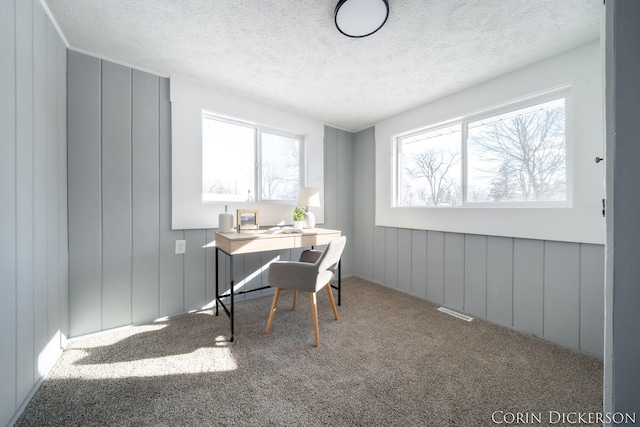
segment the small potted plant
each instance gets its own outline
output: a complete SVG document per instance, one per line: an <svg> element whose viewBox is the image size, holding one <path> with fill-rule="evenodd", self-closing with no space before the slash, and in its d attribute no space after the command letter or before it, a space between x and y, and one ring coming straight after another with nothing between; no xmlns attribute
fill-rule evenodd
<svg viewBox="0 0 640 427"><path fill-rule="evenodd" d="M292 210L292 214L294 223L293 222L293 227L297 229L303 229L304 227L304 219L306 215L306 211L305 209L300 207L296 207L296 208Z"/></svg>

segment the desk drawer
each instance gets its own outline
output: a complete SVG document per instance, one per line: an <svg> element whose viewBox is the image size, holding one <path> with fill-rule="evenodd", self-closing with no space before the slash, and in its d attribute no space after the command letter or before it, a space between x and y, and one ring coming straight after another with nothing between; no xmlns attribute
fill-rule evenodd
<svg viewBox="0 0 640 427"><path fill-rule="evenodd" d="M310 235L301 235L300 247L304 247L317 246L325 245L334 240L340 237L340 232L335 233L329 233Z"/></svg>
<svg viewBox="0 0 640 427"><path fill-rule="evenodd" d="M228 253L235 254L241 254L286 249L300 246L300 236L288 236L284 237L280 236L277 238L264 238L240 240L231 241Z"/></svg>

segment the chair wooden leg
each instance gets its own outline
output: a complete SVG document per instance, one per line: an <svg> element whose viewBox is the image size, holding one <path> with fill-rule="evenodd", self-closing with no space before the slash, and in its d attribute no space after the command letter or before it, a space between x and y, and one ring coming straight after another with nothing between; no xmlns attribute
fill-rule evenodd
<svg viewBox="0 0 640 427"><path fill-rule="evenodd" d="M320 347L319 332L318 322L317 309L317 301L316 294L315 292L311 292L312 315L313 319L315 339L315 347Z"/></svg>
<svg viewBox="0 0 640 427"><path fill-rule="evenodd" d="M269 334L271 329L272 324L276 309L277 304L281 290L281 288L276 288L273 300L267 326L266 329L266 334Z"/></svg>
<svg viewBox="0 0 640 427"><path fill-rule="evenodd" d="M332 292L331 285L329 284L327 284L326 288L328 292L329 298L333 311L335 319L335 320L339 320L337 309L334 298Z"/></svg>
<svg viewBox="0 0 640 427"><path fill-rule="evenodd" d="M297 292L295 289L293 292L293 298L292 311L295 311L296 307Z"/></svg>

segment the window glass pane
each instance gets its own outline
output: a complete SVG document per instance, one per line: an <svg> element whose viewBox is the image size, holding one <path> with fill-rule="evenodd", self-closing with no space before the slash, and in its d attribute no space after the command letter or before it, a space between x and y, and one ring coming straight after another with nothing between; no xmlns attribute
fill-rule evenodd
<svg viewBox="0 0 640 427"><path fill-rule="evenodd" d="M560 99L478 121L469 123L468 128L467 159L468 170L467 177L467 202L566 201L566 183L565 105L564 99Z"/></svg>
<svg viewBox="0 0 640 427"><path fill-rule="evenodd" d="M405 136L398 139L399 156L400 162L399 169L398 204L402 206L453 206L461 204L461 157L460 153L461 141L461 124Z"/></svg>
<svg viewBox="0 0 640 427"><path fill-rule="evenodd" d="M300 169L299 171L300 153L300 140L296 138L263 132L261 134L261 144L262 154L261 165L262 199L267 200L292 200L296 199L299 185Z"/></svg>
<svg viewBox="0 0 640 427"><path fill-rule="evenodd" d="M255 129L212 119L204 117L202 121L203 125L203 178L202 201L253 201L255 197L254 193L255 145Z"/></svg>

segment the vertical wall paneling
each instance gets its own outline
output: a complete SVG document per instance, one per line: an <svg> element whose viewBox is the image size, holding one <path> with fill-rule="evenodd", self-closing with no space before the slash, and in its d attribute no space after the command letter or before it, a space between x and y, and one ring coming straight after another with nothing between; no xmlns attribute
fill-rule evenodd
<svg viewBox="0 0 640 427"><path fill-rule="evenodd" d="M443 305L445 301L445 262L444 258L445 248L445 239L444 232L436 231L427 231L427 250L426 254L427 278L427 299Z"/></svg>
<svg viewBox="0 0 640 427"><path fill-rule="evenodd" d="M161 316L174 315L183 313L185 309L184 296L184 263L185 255L175 254L175 240L185 240L185 232L181 230L171 230L171 109L169 99L170 81L166 78L160 78L159 113L159 146L160 224L160 255L159 294L159 311Z"/></svg>
<svg viewBox="0 0 640 427"><path fill-rule="evenodd" d="M58 290L59 286L59 271L58 250L60 237L58 228L59 218L58 200L60 200L58 180L58 117L57 113L58 105L58 46L59 40L55 29L49 20L45 18L46 24L47 42L46 47L47 93L46 97L47 103L46 138L47 154L46 194L47 202L47 285L47 344L51 350L47 352L46 368L47 372L55 363L60 352L60 343L61 337L59 311L60 302Z"/></svg>
<svg viewBox="0 0 640 427"><path fill-rule="evenodd" d="M347 246L342 257L342 271L344 275L351 275L353 271L354 245L355 241L354 236L353 196L352 192L354 175L352 164L354 160L354 134L325 126L325 198L323 203L325 211L325 221L323 225L328 228L340 229L347 238Z"/></svg>
<svg viewBox="0 0 640 427"><path fill-rule="evenodd" d="M159 316L159 209L159 78L150 74L134 70L132 76L132 194L133 198L132 215L132 233L133 247L132 275L133 297L133 321L137 322L149 320Z"/></svg>
<svg viewBox="0 0 640 427"><path fill-rule="evenodd" d="M17 212L15 233L20 237L16 243L17 266L17 351L22 356L17 359L17 394L19 400L24 399L33 385L36 377L34 354L35 349L34 336L34 250L34 133L34 95L33 68L34 64L33 45L33 5L31 1L15 2L16 10L16 101L16 154L14 158L17 166L16 175L17 190L15 200Z"/></svg>
<svg viewBox="0 0 640 427"><path fill-rule="evenodd" d="M356 135L360 138L358 145L360 149L358 156L354 156L354 164L362 164L362 174L354 178L354 184L360 180L362 187L358 189L363 193L362 201L362 205L358 205L354 203L354 213L357 213L356 221L363 226L361 233L362 251L358 253L354 253L356 257L359 256L363 259L362 265L364 277L373 279L374 269L374 233L371 231L375 229L374 213L375 211L375 173L374 144L375 140L374 129L375 128L371 127L360 132Z"/></svg>
<svg viewBox="0 0 640 427"><path fill-rule="evenodd" d="M353 138L348 132L342 131L337 131L336 148L335 146L336 156L336 161L334 171L337 180L336 187L336 196L335 200L336 216L335 228L342 229L347 233L347 227L348 219L347 212L352 199L348 194L349 185L352 181L348 179L352 168L347 162L349 157L347 153L352 150L349 139ZM348 243L342 255L342 264L343 272L347 273L348 266L350 266L350 259L349 248L352 248L351 243L351 236L347 235Z"/></svg>
<svg viewBox="0 0 640 427"><path fill-rule="evenodd" d="M226 293L229 289L229 283L230 277L229 273L230 267L229 257L223 253L221 251L218 255L218 276L216 279L218 282L218 293L222 294ZM214 269L215 267L215 250L214 252ZM213 274L215 275L215 271Z"/></svg>
<svg viewBox="0 0 640 427"><path fill-rule="evenodd" d="M513 327L513 239L504 237L489 236L487 244L487 319L505 326Z"/></svg>
<svg viewBox="0 0 640 427"><path fill-rule="evenodd" d="M244 283L245 275L245 261L246 257L243 255L233 256L233 264L234 286L234 292L241 291ZM243 300L248 296L245 294L241 294L234 297L234 301L239 301Z"/></svg>
<svg viewBox="0 0 640 427"><path fill-rule="evenodd" d="M579 320L580 300L580 247L579 243L554 242L546 241L545 246L544 301L544 338L556 343L571 347L576 349L580 348L580 324Z"/></svg>
<svg viewBox="0 0 640 427"><path fill-rule="evenodd" d="M34 110L33 183L34 213L33 232L38 244L34 244L34 327L34 343L36 348L44 349L48 341L47 315L48 299L47 250L48 246L47 233L47 135L47 65L46 57L47 39L46 25L48 21L42 9L34 6L33 21L33 54L34 58L33 81ZM44 362L44 357L38 357L35 361L36 375L46 373L45 367L40 364Z"/></svg>
<svg viewBox="0 0 640 427"><path fill-rule="evenodd" d="M463 234L453 233L445 233L444 256L444 304L449 307L460 310L464 310L464 257L465 251L464 249L465 243Z"/></svg>
<svg viewBox="0 0 640 427"><path fill-rule="evenodd" d="M66 79L66 50L45 14L38 0L0 2L0 200L0 327L0 425L13 425L19 410L61 354L62 331L67 331L65 311L68 307L67 230L66 108L67 104Z"/></svg>
<svg viewBox="0 0 640 427"><path fill-rule="evenodd" d="M356 217L354 208L355 204L353 194L354 170L353 166L355 159L354 148L354 141L355 137L353 133L346 132L347 137L346 152L346 161L344 166L347 171L345 184L342 189L342 196L345 206L345 223L344 227L348 233L349 243L345 248L346 257L343 264L344 274L349 275L354 274L355 268L355 252L354 248L355 238L354 224L356 220L361 221L361 212Z"/></svg>
<svg viewBox="0 0 640 427"><path fill-rule="evenodd" d="M260 276L261 283L265 286L269 286L268 277L268 264L274 261L279 260L278 257L281 251L271 251L265 252L260 253L260 265L262 266L262 270ZM270 292L267 290L263 290L261 294L267 294Z"/></svg>
<svg viewBox="0 0 640 427"><path fill-rule="evenodd" d="M251 253L246 255L245 256L244 288L244 289L249 290L260 288L262 285L262 258L260 253ZM252 295L260 295L260 293L256 293Z"/></svg>
<svg viewBox="0 0 640 427"><path fill-rule="evenodd" d="M206 284L205 287L205 306L209 307L213 307L215 303L215 283L216 279L215 274L215 247L213 246L215 239L215 229L208 229L206 232L206 237L207 247L205 253Z"/></svg>
<svg viewBox="0 0 640 427"><path fill-rule="evenodd" d="M464 258L464 310L476 316L486 318L487 278L486 274L487 270L487 237L478 235L465 235Z"/></svg>
<svg viewBox="0 0 640 427"><path fill-rule="evenodd" d="M101 135L102 192L102 252L103 273L102 280L103 308L103 328L107 329L132 323L132 310L130 298L123 299L123 295L130 296L132 291L131 276L132 234L131 213L132 205L131 182L131 70L126 67L104 61L101 64Z"/></svg>
<svg viewBox="0 0 640 427"><path fill-rule="evenodd" d="M71 238L69 260L71 279L70 299L72 315L69 320L71 336L98 331L116 326L153 320L158 317L178 314L207 305L207 291L212 297L215 278L208 276L208 254L213 259L213 250L203 248L208 243L206 230L185 230L171 230L171 133L169 91L169 80L75 52L69 52L69 165L69 234ZM175 240L187 239L186 255L175 254ZM93 322L96 312L104 322ZM88 211L87 205L97 207L97 211ZM96 237L88 241L83 237L88 234ZM88 264L82 257L91 257Z"/></svg>
<svg viewBox="0 0 640 427"><path fill-rule="evenodd" d="M264 252L260 253L260 264L262 267L261 278L261 282L263 286L269 286L268 275L268 266L271 262L276 261L284 261L291 260L291 250L280 250L278 251L274 251ZM261 291L261 295L272 295L274 290L270 289L266 289Z"/></svg>
<svg viewBox="0 0 640 427"><path fill-rule="evenodd" d="M70 51L68 55L68 120L71 125L68 128L68 195L69 237L70 335L75 336L101 330L101 314L102 296L101 281L102 273L101 234L100 158L100 63L98 59Z"/></svg>
<svg viewBox="0 0 640 427"><path fill-rule="evenodd" d="M409 230L374 226L373 216L364 216L372 222L364 226L356 224L355 274L382 284L405 291L404 283L410 269L411 285L410 292L434 302L448 306L488 320L551 340L561 345L602 357L603 329L603 297L604 246L577 244L491 236L469 235L429 230ZM373 161L375 152L373 128L356 133L354 141L354 218L361 212L374 209L369 204L375 200L375 188L373 184L373 166L369 167L368 162ZM550 247L553 254L545 256L545 246ZM374 239L371 243L362 243L366 237ZM369 247L372 255L365 253Z"/></svg>
<svg viewBox="0 0 640 427"><path fill-rule="evenodd" d="M365 231L371 229L366 227L366 219L372 214L364 209L365 203L364 199L365 195L365 183L363 179L365 166L366 167L364 159L365 148L363 145L363 137L362 133L357 133L354 137L354 143L353 150L354 154L353 171L353 191L352 189L354 209L353 213L354 221L354 237L350 243L355 255L354 260L354 273L362 277L366 277L364 265L366 261L363 253L365 249L364 237Z"/></svg>
<svg viewBox="0 0 640 427"><path fill-rule="evenodd" d="M384 283L389 286L394 288L398 287L398 228L385 227L385 244L384 249L385 253L384 266L385 272L384 279L385 277Z"/></svg>
<svg viewBox="0 0 640 427"><path fill-rule="evenodd" d="M325 211L325 227L331 227L337 225L337 206L338 178L336 169L337 165L337 135L339 130L325 126L325 184L324 194L325 198L323 207Z"/></svg>
<svg viewBox="0 0 640 427"><path fill-rule="evenodd" d="M604 344L602 338L604 335L604 313L603 294L604 266L602 262L604 258L604 246L597 245L581 244L580 265L580 343L581 349L600 358L604 358Z"/></svg>
<svg viewBox="0 0 640 427"><path fill-rule="evenodd" d="M411 263L411 293L422 298L427 298L427 264L425 261L427 258L427 232L423 230L411 230L411 251L410 255Z"/></svg>
<svg viewBox="0 0 640 427"><path fill-rule="evenodd" d="M397 283L398 289L411 294L412 274L412 258L411 254L412 248L412 234L410 229L397 229Z"/></svg>
<svg viewBox="0 0 640 427"><path fill-rule="evenodd" d="M186 250L184 257L184 292L185 310L188 311L201 309L204 305L206 289L206 243L206 230L185 230Z"/></svg>
<svg viewBox="0 0 640 427"><path fill-rule="evenodd" d="M60 347L64 349L69 333L69 273L68 250L68 215L67 192L67 95L67 50L62 40L58 37L58 98L57 114L58 120L58 176L57 183L58 187L59 233L58 252L59 274L59 287L58 291L60 304L59 311L60 318L61 340Z"/></svg>
<svg viewBox="0 0 640 427"><path fill-rule="evenodd" d="M16 376L18 353L16 338L18 327L16 320L17 276L16 265L17 259L16 248L17 244L16 185L17 176L16 149L17 144L16 137L16 27L22 24L16 21L16 2L4 1L0 3L0 201L0 233L3 237L0 241L0 302L0 339L3 349L0 353L0 390L0 424L7 424L16 409Z"/></svg>
<svg viewBox="0 0 640 427"><path fill-rule="evenodd" d="M341 188L341 196L344 206L344 223L340 223L340 227L346 231L349 241L344 250L345 256L343 260L343 272L346 276L354 274L355 253L353 244L355 240L354 224L356 219L361 220L359 212L356 217L354 209L355 204L353 194L354 170L353 166L354 162L354 134L345 131L346 138L345 143L345 160L342 164L346 171L345 181Z"/></svg>
<svg viewBox="0 0 640 427"><path fill-rule="evenodd" d="M535 240L521 239L515 239L513 254L513 308L514 312L513 319L513 326L517 329L542 337L543 333L543 321L544 249L544 242Z"/></svg>
<svg viewBox="0 0 640 427"><path fill-rule="evenodd" d="M378 283L385 284L386 244L385 238L386 234L386 228L375 226L373 231L374 233L374 259L373 280Z"/></svg>

